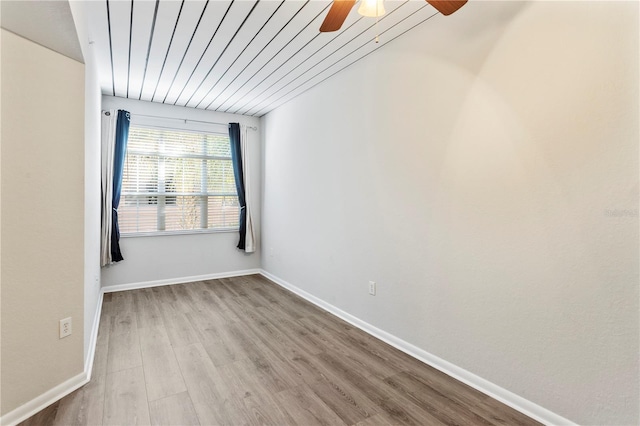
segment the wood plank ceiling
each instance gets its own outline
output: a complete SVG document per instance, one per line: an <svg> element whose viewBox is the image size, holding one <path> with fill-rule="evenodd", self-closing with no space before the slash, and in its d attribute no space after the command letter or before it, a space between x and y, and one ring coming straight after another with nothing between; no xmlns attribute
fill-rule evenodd
<svg viewBox="0 0 640 426"><path fill-rule="evenodd" d="M261 116L328 78L435 15L437 11L423 0L385 0L387 13L379 19L360 17L355 6L340 31L320 34L319 28L331 4L330 0L227 0L101 0L90 3L89 15L92 40L96 51L100 82L104 94L182 106L257 116ZM379 33L379 44L373 41Z"/></svg>

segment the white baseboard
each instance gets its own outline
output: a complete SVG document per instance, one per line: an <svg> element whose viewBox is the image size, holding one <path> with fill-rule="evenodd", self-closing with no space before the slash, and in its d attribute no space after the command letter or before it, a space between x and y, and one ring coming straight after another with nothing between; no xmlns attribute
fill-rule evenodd
<svg viewBox="0 0 640 426"><path fill-rule="evenodd" d="M87 379L90 380L92 375L92 371L95 354L96 347L97 343L97 337L99 329L104 292L101 290L99 294L98 299L96 311L94 318L92 330L90 336L89 350L85 362L84 370L87 376Z"/></svg>
<svg viewBox="0 0 640 426"><path fill-rule="evenodd" d="M121 291L162 286L176 284L180 284L199 281L234 277L247 275L258 274L262 271L259 269L250 269L244 270L233 271L203 275L167 279L134 283L106 286L101 289L105 293Z"/></svg>
<svg viewBox="0 0 640 426"><path fill-rule="evenodd" d="M262 269L261 274L282 287L289 290L319 307L337 316L347 322L409 355L442 372L503 403L535 420L547 425L576 425L573 422L491 382L447 361L436 356L368 323L320 299L282 279Z"/></svg>
<svg viewBox="0 0 640 426"><path fill-rule="evenodd" d="M13 426L27 419L53 403L57 401L89 382L86 372L82 372L42 394L36 398L11 411L0 418L0 425L9 426Z"/></svg>

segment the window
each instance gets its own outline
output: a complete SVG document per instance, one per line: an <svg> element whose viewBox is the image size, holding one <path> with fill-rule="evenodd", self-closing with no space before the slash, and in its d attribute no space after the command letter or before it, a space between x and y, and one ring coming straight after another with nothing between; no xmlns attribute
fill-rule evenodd
<svg viewBox="0 0 640 426"><path fill-rule="evenodd" d="M132 125L130 128L123 177L122 197L118 211L120 233L125 236L138 234L200 232L210 230L237 230L239 223L239 206L235 183L228 135L210 133Z"/></svg>

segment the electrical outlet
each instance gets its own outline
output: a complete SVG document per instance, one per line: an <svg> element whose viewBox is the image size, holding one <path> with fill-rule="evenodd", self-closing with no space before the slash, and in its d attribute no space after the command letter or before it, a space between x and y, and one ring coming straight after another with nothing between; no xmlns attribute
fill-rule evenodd
<svg viewBox="0 0 640 426"><path fill-rule="evenodd" d="M369 281L369 295L371 295L375 296L376 294L376 283L373 281Z"/></svg>
<svg viewBox="0 0 640 426"><path fill-rule="evenodd" d="M73 318L69 317L59 321L59 338L61 339L68 336L72 334L72 319Z"/></svg>

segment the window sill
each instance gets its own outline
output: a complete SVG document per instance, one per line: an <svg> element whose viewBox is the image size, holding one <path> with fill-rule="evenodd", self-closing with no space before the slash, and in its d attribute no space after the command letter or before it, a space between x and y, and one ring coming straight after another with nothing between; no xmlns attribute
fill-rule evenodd
<svg viewBox="0 0 640 426"><path fill-rule="evenodd" d="M225 229L217 229L195 230L173 231L168 231L146 232L126 234L121 234L121 238L153 237L160 236L192 235L208 234L229 233L235 233L239 232L239 228L227 228Z"/></svg>

